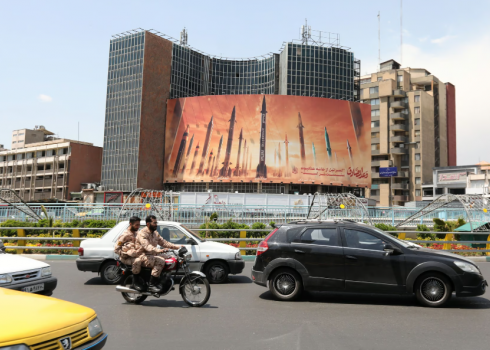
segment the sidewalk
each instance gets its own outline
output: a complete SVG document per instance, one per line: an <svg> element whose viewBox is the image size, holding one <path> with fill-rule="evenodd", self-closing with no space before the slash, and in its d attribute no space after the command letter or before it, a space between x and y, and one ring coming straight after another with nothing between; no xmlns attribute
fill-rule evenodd
<svg viewBox="0 0 490 350"><path fill-rule="evenodd" d="M78 255L55 255L35 254L20 254L18 255L38 260L76 260L78 257ZM467 257L467 259L469 259L473 261L474 262L490 262L490 256L483 256L479 257ZM253 261L255 260L255 256L242 256L243 260L248 261Z"/></svg>

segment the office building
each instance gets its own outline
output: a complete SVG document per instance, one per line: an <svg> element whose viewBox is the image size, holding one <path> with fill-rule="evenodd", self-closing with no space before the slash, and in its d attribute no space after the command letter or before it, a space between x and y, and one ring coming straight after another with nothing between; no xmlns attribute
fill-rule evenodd
<svg viewBox="0 0 490 350"><path fill-rule="evenodd" d="M377 201L379 206L402 205L409 201L421 201L423 196L422 185L432 183L434 167L456 166L456 135L455 86L450 83L444 83L424 68L402 68L394 59L381 63L379 72L361 77L361 98L363 102L371 105L371 143L372 161L371 165L372 185L368 195ZM392 179L379 177L379 168L393 166L398 167L398 175Z"/></svg>
<svg viewBox="0 0 490 350"><path fill-rule="evenodd" d="M29 144L52 140L54 133L45 129L41 124L33 129L25 129L15 130L12 132L12 136L11 149L13 150L26 147Z"/></svg>
<svg viewBox="0 0 490 350"><path fill-rule="evenodd" d="M0 151L0 188L6 188L14 190L17 195L26 202L32 201L53 199L70 200L70 192L79 191L82 183L93 182L100 182L101 173L102 147L96 147L89 143L64 139L53 139L36 143L30 142L24 147ZM26 131L33 131L28 129L23 129L19 132Z"/></svg>
<svg viewBox="0 0 490 350"><path fill-rule="evenodd" d="M251 58L237 59L208 55L187 45L187 34L183 31L180 42L157 31L137 30L115 35L110 43L102 173L102 185L104 190L129 192L137 188L162 189L164 185L163 176L167 99L212 95L248 95L252 94L305 96L359 101L359 82L360 62L349 49L341 46L337 35L324 35L329 41L325 42L314 36L309 28L303 30L302 40L285 43L279 52Z"/></svg>

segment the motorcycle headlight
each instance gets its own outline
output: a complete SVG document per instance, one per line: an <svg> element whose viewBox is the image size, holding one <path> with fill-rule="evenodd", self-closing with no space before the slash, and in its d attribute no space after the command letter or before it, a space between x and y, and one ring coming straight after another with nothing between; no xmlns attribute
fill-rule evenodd
<svg viewBox="0 0 490 350"><path fill-rule="evenodd" d="M455 261L454 264L459 267L459 268L465 272L475 273L477 274L481 274L479 270L475 265L468 263L460 261Z"/></svg>
<svg viewBox="0 0 490 350"><path fill-rule="evenodd" d="M240 251L236 253L235 256L235 260L242 260L242 256L240 252Z"/></svg>
<svg viewBox="0 0 490 350"><path fill-rule="evenodd" d="M99 318L96 318L90 322L88 327L89 329L89 333L92 338L96 336L102 332L102 327L101 322L97 319Z"/></svg>
<svg viewBox="0 0 490 350"><path fill-rule="evenodd" d="M190 261L192 257L192 254L188 254L185 256L185 260L187 261Z"/></svg>
<svg viewBox="0 0 490 350"><path fill-rule="evenodd" d="M52 272L51 274L51 267L49 266L47 267L42 268L42 276L51 276Z"/></svg>
<svg viewBox="0 0 490 350"><path fill-rule="evenodd" d="M3 284L12 282L12 280L11 276L7 275L0 275L0 284ZM4 349L2 348L0 348L0 349Z"/></svg>
<svg viewBox="0 0 490 350"><path fill-rule="evenodd" d="M5 347L1 347L0 350L29 350L29 346L28 348L25 344L20 344L18 345L13 345Z"/></svg>

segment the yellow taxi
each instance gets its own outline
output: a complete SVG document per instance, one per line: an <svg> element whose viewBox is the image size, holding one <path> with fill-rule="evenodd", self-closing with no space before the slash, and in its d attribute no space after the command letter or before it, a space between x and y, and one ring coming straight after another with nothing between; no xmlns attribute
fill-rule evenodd
<svg viewBox="0 0 490 350"><path fill-rule="evenodd" d="M107 339L107 334L103 333L102 326L94 310L77 304L45 296L0 288L0 307L1 311L0 322L0 350L77 350L88 349L93 350L102 349Z"/></svg>

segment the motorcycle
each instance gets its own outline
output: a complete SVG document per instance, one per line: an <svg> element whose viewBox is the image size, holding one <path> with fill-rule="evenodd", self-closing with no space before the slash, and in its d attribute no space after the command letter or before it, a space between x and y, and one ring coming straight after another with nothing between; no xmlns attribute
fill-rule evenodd
<svg viewBox="0 0 490 350"><path fill-rule="evenodd" d="M170 250L169 252L176 256L165 259L165 266L160 276L160 283L162 287L158 293L152 293L148 291L141 291L131 288L134 279L131 266L126 265L119 261L117 263L123 276L121 285L116 287L116 291L121 292L122 296L128 303L139 304L143 302L149 296L153 296L157 298L167 295L170 291L174 290L174 279L181 267L184 273L179 285L179 291L185 303L192 307L200 307L206 304L210 297L211 292L210 285L205 274L199 271L190 271L187 261L191 259L192 256L184 246L177 250ZM151 268L146 268L142 267L140 275L145 282L147 287L151 276Z"/></svg>

